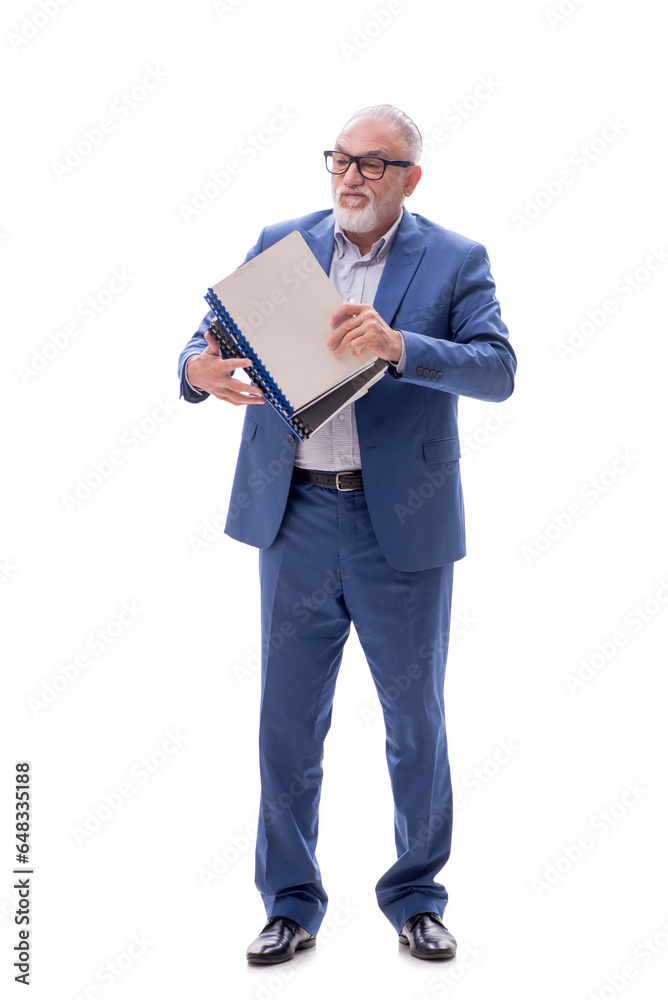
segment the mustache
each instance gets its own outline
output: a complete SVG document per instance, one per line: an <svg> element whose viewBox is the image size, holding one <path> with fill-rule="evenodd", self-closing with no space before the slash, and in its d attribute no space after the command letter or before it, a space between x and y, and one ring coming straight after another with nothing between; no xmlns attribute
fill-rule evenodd
<svg viewBox="0 0 668 1000"><path fill-rule="evenodd" d="M362 187L358 188L342 188L337 191L336 194L337 203L340 203L342 197L346 195L350 195L366 197L371 201L373 201L373 193L365 188Z"/></svg>

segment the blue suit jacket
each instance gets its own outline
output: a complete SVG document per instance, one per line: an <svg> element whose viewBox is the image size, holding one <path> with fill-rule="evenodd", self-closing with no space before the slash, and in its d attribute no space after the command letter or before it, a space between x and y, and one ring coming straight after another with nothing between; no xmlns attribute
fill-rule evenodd
<svg viewBox="0 0 668 1000"><path fill-rule="evenodd" d="M512 394L516 360L500 311L485 247L404 210L373 304L385 321L404 335L407 363L400 377L392 367L355 405L366 499L379 544L390 564L403 571L423 570L458 560L465 555L464 513L459 468L460 449L457 420L458 395L500 402ZM276 537L286 507L296 448L296 438L271 406L248 406L241 433L241 442L225 532L239 540L263 549ZM334 249L334 219L331 209L265 228L245 260L249 260L291 232L299 230L327 274ZM182 374L188 357L205 349L204 333L212 316L209 312L179 358L182 395L190 402L201 402L207 395L193 393Z"/></svg>

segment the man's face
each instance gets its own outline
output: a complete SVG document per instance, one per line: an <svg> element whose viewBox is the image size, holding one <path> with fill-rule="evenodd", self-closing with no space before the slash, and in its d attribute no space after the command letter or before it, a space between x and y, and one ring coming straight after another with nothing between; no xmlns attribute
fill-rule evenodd
<svg viewBox="0 0 668 1000"><path fill-rule="evenodd" d="M399 214L405 196L412 192L419 178L419 168L386 167L383 177L378 180L370 180L362 177L356 164L351 164L345 174L332 175L332 188L335 218L343 230L356 233L365 233L389 228ZM388 160L409 159L397 129L371 120L357 120L351 122L337 140L335 146L336 150L353 155L376 155Z"/></svg>

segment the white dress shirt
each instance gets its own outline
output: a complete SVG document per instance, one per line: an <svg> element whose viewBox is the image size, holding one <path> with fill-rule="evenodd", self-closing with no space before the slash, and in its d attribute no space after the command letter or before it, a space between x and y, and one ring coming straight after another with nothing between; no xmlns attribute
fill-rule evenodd
<svg viewBox="0 0 668 1000"><path fill-rule="evenodd" d="M390 229L374 243L369 253L362 257L358 247L347 238L337 221L334 235L335 243L329 275L330 280L344 301L372 304L374 300L391 246L402 217L403 211ZM351 403L343 409L310 438L297 444L295 466L313 470L333 472L361 470L360 450L355 417L355 404ZM405 347L402 348L402 356L396 367L400 373L405 362Z"/></svg>

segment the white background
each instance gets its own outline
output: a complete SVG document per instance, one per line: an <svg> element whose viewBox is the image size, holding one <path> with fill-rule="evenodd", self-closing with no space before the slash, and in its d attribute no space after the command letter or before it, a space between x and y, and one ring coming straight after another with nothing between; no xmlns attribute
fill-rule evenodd
<svg viewBox="0 0 668 1000"><path fill-rule="evenodd" d="M3 171L0 258L3 274L2 497L0 611L3 621L0 962L11 996L25 994L13 980L14 763L29 759L33 774L32 996L39 998L185 996L238 998L387 997L528 998L657 997L667 977L665 734L667 565L665 520L665 130L666 46L656 3L593 0L538 2L342 1L327 7L306 0L205 2L8 0L2 10ZM329 206L329 185L321 157L352 110L386 100L410 113L428 141L422 182L407 207L486 244L519 364L516 392L501 406L462 399L461 423L469 553L455 573L455 622L445 687L453 777L458 800L452 856L442 876L451 896L445 919L460 943L452 964L416 962L376 907L373 885L393 860L392 809L378 706L366 664L354 640L347 646L327 745L319 854L331 907L316 949L274 969L247 968L243 952L265 920L253 879L253 832L257 810L257 552L223 537L216 527L227 504L242 414L214 400L195 407L178 400L176 357L206 310L203 291L241 262L263 225ZM242 163L237 176L190 212L197 192L232 160Z"/></svg>

